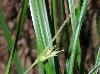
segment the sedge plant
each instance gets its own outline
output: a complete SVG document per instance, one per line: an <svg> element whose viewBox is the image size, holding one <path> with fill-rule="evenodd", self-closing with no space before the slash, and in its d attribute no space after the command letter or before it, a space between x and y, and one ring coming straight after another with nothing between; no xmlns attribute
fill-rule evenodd
<svg viewBox="0 0 100 74"><path fill-rule="evenodd" d="M0 27L2 28L4 36L7 42L9 51L10 52L10 56L6 67L6 71L5 74L9 74L10 72L10 67L12 62L14 62L16 67L17 73L20 74L28 74L29 70L30 71L37 63L39 67L39 74L60 74L59 70L59 66L57 71L56 67L57 69L56 65L60 65L59 64L59 63L57 64L55 58L59 58L57 57L56 56L61 52L65 50L59 50L61 45L63 46L63 34L65 34L67 38L67 36L65 30L63 30L63 28L65 29L66 22L67 23L70 19L71 23L70 22L71 26L72 33L69 44L68 53L69 57L66 58L66 63L65 74L74 74L74 68L75 68L74 64L76 64L76 60L74 59L77 59L77 67L78 65L80 71L81 65L80 67L81 60L81 50L79 37L81 29L84 16L85 15L88 3L88 0L77 0L78 2L77 1L78 8L76 8L74 1L75 0L68 0L69 14L66 18L64 18L64 3L63 5L64 0L52 0L51 5L52 16L50 17L48 17L48 13L50 15L47 11L47 7L48 8L46 4L47 1L45 0L23 0L22 2L22 6L21 11L18 16L17 27L15 40L12 40L12 38L8 27L2 12L3 11L1 7L0 8ZM25 70L22 66L19 58L17 53L18 49L17 44L20 34L21 31L23 27L26 16L27 8L28 8L28 4L29 4L32 20L35 32L36 38L36 47L38 54L38 55L34 62ZM96 60L94 68L87 74L97 74L98 70L99 65L100 67L100 62L99 58L100 54L100 47L99 49ZM99 23L100 18L98 16L97 19L97 28L99 28L99 25L98 25L100 22ZM50 23L49 19L53 22L53 26L52 28L50 27L51 23ZM82 5L79 3L83 2ZM52 29L53 27L53 31L51 31ZM58 14L57 12L58 10ZM65 19L65 21L63 20ZM55 40L55 44L54 42ZM98 12L99 14L99 11ZM99 33L99 30L98 31Z"/></svg>

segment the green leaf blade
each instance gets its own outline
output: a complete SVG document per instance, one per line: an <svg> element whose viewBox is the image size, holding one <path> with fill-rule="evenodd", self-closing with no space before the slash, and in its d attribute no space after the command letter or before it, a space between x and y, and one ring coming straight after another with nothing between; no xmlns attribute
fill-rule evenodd
<svg viewBox="0 0 100 74"><path fill-rule="evenodd" d="M17 48L17 44L19 37L21 31L23 26L26 14L28 4L28 0L23 0L22 8L21 13L18 20L17 24L18 24L16 33L16 37L14 42L14 46L13 44L12 48L8 62L6 70L6 72L4 73L9 74L10 66L12 62L14 54ZM22 71L23 71L23 70L22 69ZM22 74L23 74L23 73L22 72Z"/></svg>
<svg viewBox="0 0 100 74"><path fill-rule="evenodd" d="M66 62L66 67L67 69L66 68L67 72L66 74L73 74L74 61L75 59L76 49L78 38L81 28L82 24L82 20L84 13L85 13L88 1L89 0L84 0L82 8L80 14L77 27L76 30L72 35L71 41L69 49L70 50L72 51L71 55L67 61Z"/></svg>
<svg viewBox="0 0 100 74"><path fill-rule="evenodd" d="M46 47L49 43L51 39L51 35L48 21L46 9L44 0L30 0L29 3L32 17L34 29L35 31L37 44L38 54L42 53L43 49L47 48ZM47 74L55 74L56 73L55 70L54 59L52 58L50 59L47 60L49 61L45 64L45 68ZM44 70L43 71L44 68L42 68L38 70L41 70L40 73L41 74L41 72L44 74L43 72ZM53 46L51 45L48 47L50 48Z"/></svg>
<svg viewBox="0 0 100 74"><path fill-rule="evenodd" d="M95 67L97 67L95 66L100 65L100 47L99 45L99 50L98 51L96 60L94 68ZM94 70L93 74L97 74L98 70L97 68L96 70Z"/></svg>
<svg viewBox="0 0 100 74"><path fill-rule="evenodd" d="M2 9L0 7L0 27L2 28L5 39L6 39L9 51L11 52L12 50L11 51L13 44L14 46L14 41L12 39L8 26L8 24L7 24L3 15ZM16 51L15 50L14 56L14 60L16 68L18 72L18 74L23 74L24 72L24 70L21 64L20 60Z"/></svg>

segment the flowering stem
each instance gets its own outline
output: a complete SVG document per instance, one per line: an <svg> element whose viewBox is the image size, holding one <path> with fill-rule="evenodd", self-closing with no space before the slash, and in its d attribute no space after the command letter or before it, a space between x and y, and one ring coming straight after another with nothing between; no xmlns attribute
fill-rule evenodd
<svg viewBox="0 0 100 74"><path fill-rule="evenodd" d="M26 74L27 74L30 69L31 71L32 67L34 67L39 61L36 59L34 63L30 65L28 69L23 73Z"/></svg>

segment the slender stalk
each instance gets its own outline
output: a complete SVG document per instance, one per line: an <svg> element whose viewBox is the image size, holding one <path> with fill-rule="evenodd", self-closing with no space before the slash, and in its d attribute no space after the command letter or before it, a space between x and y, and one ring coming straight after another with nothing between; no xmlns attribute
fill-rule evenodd
<svg viewBox="0 0 100 74"><path fill-rule="evenodd" d="M96 65L88 74L92 74L95 70L96 72L96 69L98 69L100 65L100 64Z"/></svg>
<svg viewBox="0 0 100 74"><path fill-rule="evenodd" d="M12 53L12 49L11 51L13 44L14 46L14 43L11 36L10 31L8 27L8 24L7 24L3 15L2 8L0 6L0 26L2 29L3 30L3 34L7 42L8 48L11 53ZM15 51L13 60L14 60L17 72L19 73L17 74L23 74L24 73L24 69L21 64L20 60L16 51ZM8 70L8 69L7 68L7 70Z"/></svg>
<svg viewBox="0 0 100 74"><path fill-rule="evenodd" d="M9 74L10 66L14 55L15 51L17 48L17 44L20 32L21 32L24 22L27 9L28 4L28 0L23 0L22 9L19 19L16 33L16 39L15 37L14 47L13 45L12 50L10 54L10 58L9 58L6 70L5 74Z"/></svg>
<svg viewBox="0 0 100 74"><path fill-rule="evenodd" d="M38 62L38 60L34 60L36 61L23 73L26 74L27 74L30 69L32 69L32 67L34 67Z"/></svg>
<svg viewBox="0 0 100 74"><path fill-rule="evenodd" d="M90 70L90 74L92 71L93 74L97 74L98 70L98 65L100 65L100 47L99 45L99 50L98 51L96 60L94 68L93 68L91 72ZM95 68L96 68L96 69L95 70Z"/></svg>

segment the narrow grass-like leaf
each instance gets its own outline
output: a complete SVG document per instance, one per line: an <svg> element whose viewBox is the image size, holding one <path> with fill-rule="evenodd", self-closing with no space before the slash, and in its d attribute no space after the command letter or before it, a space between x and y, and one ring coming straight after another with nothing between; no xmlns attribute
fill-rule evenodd
<svg viewBox="0 0 100 74"><path fill-rule="evenodd" d="M75 27L76 28L77 25L75 13L74 0L68 0L70 13L71 19L72 29L73 31Z"/></svg>
<svg viewBox="0 0 100 74"><path fill-rule="evenodd" d="M63 7L63 0L52 0L52 5L53 11L52 9L53 15L53 20L55 33L56 35L56 33L62 24L64 20ZM61 33L60 31L58 38L57 36L56 41L57 48L61 49L62 44L64 43L62 42L63 36L64 31L63 33L64 30L63 29ZM60 71L59 67L60 68L58 60L58 58L55 58L56 66L55 65L57 72L57 74L59 74L59 69ZM58 22L58 20L59 20L59 21Z"/></svg>
<svg viewBox="0 0 100 74"><path fill-rule="evenodd" d="M63 0L52 0L52 4L53 12L53 20L54 22L55 34L59 28L62 24L64 20L64 16L63 7ZM58 20L60 21L57 21Z"/></svg>
<svg viewBox="0 0 100 74"><path fill-rule="evenodd" d="M44 0L30 0L29 3L32 17L34 28L36 36L37 43L38 47L37 45L38 53L39 54L43 52L43 48L44 50L49 43L51 39L51 36L50 29L48 21L46 9ZM52 59L48 59L48 60L45 64L45 66L46 74L56 74L55 66L54 62L54 58L50 58ZM39 72L40 74L44 74L43 65L41 68L40 66ZM52 45L50 45L49 48L52 48Z"/></svg>
<svg viewBox="0 0 100 74"><path fill-rule="evenodd" d="M76 30L77 24L78 23L78 20L77 19L78 16L77 17L75 12L75 8L77 7L74 5L74 0L68 0L68 3L69 3L70 16L71 15L71 24L72 24L73 35ZM76 53L75 54L77 55L75 57L77 58L77 61L78 61L78 65L80 67L80 62L81 62L81 48L80 47L79 37L78 37L78 42L77 42L77 45L76 48L78 48L76 49ZM73 49L71 48L69 49L69 53L74 52L71 50L70 49ZM79 2L76 3L76 6ZM71 47L71 46L70 46ZM70 66L70 65L69 66Z"/></svg>
<svg viewBox="0 0 100 74"><path fill-rule="evenodd" d="M81 59L81 50L79 37L78 36L78 41L76 53L76 57L78 64L78 65L80 69ZM81 1L79 0L77 1L77 5L78 7L74 10L77 10L75 14L76 14L76 22L78 23L79 16L81 8Z"/></svg>
<svg viewBox="0 0 100 74"><path fill-rule="evenodd" d="M88 74L93 74L96 73L94 74L99 74L95 71L99 71L97 70L100 66L100 64L96 65ZM94 73L93 73L93 72L94 72Z"/></svg>
<svg viewBox="0 0 100 74"><path fill-rule="evenodd" d="M55 32L56 34L56 15L57 17L56 12L57 14L56 9L57 7L56 6L57 2L56 4L56 0L52 0L52 3L53 15L54 26Z"/></svg>
<svg viewBox="0 0 100 74"><path fill-rule="evenodd" d="M72 51L70 56L67 60L66 63L67 71L66 69L67 73L65 74L73 74L73 70L75 57L76 49L78 38L81 28L82 24L82 20L84 13L85 13L88 1L89 0L84 0L80 14L77 27L76 30L72 35L72 36L69 49L70 50ZM71 13L73 13L72 11ZM73 9L73 8L72 7L72 9ZM73 24L74 24L74 23L73 22Z"/></svg>
<svg viewBox="0 0 100 74"><path fill-rule="evenodd" d="M12 46L13 48L14 43L12 39L12 37L10 33L10 30L8 28L8 24L7 24L3 15L2 9L0 7L0 27L2 28L5 39L6 39L9 51L11 52ZM15 51L14 55L14 59L13 57L15 64L18 74L23 74L24 73L24 69L23 69L19 58L16 51Z"/></svg>
<svg viewBox="0 0 100 74"><path fill-rule="evenodd" d="M14 46L12 47L12 51L11 51L9 60L7 66L5 74L9 74L10 66L14 55L15 51L17 48L17 44L20 32L21 32L24 22L26 14L28 4L28 0L23 0L22 8L21 13L19 17L17 28L15 41L14 42Z"/></svg>
<svg viewBox="0 0 100 74"><path fill-rule="evenodd" d="M100 64L100 45L99 48L96 60L94 68L98 65ZM93 73L93 74L97 74L98 70L97 68Z"/></svg>

